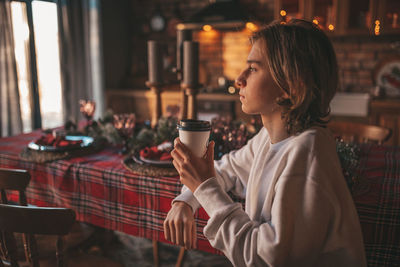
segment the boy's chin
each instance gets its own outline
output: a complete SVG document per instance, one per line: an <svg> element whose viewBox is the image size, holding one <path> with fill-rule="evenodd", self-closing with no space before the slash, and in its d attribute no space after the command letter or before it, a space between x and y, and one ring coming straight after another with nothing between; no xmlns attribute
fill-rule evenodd
<svg viewBox="0 0 400 267"><path fill-rule="evenodd" d="M245 114L250 115L258 115L261 113L256 111L255 111L248 108L242 104L242 110Z"/></svg>

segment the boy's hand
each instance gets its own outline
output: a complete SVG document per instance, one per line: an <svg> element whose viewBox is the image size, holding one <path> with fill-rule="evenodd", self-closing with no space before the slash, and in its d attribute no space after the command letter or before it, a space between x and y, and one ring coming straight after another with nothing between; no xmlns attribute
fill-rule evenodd
<svg viewBox="0 0 400 267"><path fill-rule="evenodd" d="M185 185L193 192L197 189L198 186L206 180L210 178L215 176L214 161L214 148L215 144L214 141L211 141L208 146L205 156L202 158L200 158L195 155L176 137L174 144L174 150L170 153L173 158L173 164L178 172L180 176L180 181Z"/></svg>
<svg viewBox="0 0 400 267"><path fill-rule="evenodd" d="M171 209L168 213L163 225L164 225L164 233L166 240L170 241L178 245L183 246L187 249L196 248L197 239L196 232L196 224L194 218L192 209L189 205L184 202L177 202L173 204Z"/></svg>

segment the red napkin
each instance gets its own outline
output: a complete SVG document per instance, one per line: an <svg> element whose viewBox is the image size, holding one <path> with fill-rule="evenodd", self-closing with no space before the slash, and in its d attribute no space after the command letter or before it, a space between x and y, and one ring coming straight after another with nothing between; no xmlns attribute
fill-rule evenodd
<svg viewBox="0 0 400 267"><path fill-rule="evenodd" d="M140 151L140 156L144 158L153 160L170 161L172 160L172 158L169 152L158 150L157 146L152 146L154 147L146 147Z"/></svg>
<svg viewBox="0 0 400 267"><path fill-rule="evenodd" d="M45 135L36 140L35 142L37 145L48 146L59 147L76 146L80 146L82 142L82 140L73 141L71 140L66 140L65 137L60 136L56 137L55 138L52 134L48 134L46 135Z"/></svg>

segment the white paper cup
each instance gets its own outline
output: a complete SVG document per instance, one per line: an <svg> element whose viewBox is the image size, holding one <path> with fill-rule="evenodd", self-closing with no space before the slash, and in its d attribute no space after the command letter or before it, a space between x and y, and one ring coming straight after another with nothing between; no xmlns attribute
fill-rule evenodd
<svg viewBox="0 0 400 267"><path fill-rule="evenodd" d="M181 120L178 126L179 133L179 137L182 143L192 151L192 153L198 157L203 157L207 151L207 147L210 135L211 126L209 121L197 120L185 119L187 120Z"/></svg>

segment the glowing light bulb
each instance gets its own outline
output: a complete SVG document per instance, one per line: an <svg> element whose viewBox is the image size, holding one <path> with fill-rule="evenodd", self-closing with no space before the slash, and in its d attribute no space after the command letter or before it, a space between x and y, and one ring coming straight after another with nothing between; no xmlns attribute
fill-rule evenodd
<svg viewBox="0 0 400 267"><path fill-rule="evenodd" d="M247 22L246 24L246 28L251 31L256 31L258 28L256 24L255 26L255 24L251 22Z"/></svg>
<svg viewBox="0 0 400 267"><path fill-rule="evenodd" d="M212 30L212 26L210 25L205 25L202 27L204 31L208 32Z"/></svg>
<svg viewBox="0 0 400 267"><path fill-rule="evenodd" d="M380 22L381 21L377 20L375 22L374 34L376 35L380 35Z"/></svg>
<svg viewBox="0 0 400 267"><path fill-rule="evenodd" d="M229 86L228 88L228 92L231 94L235 94L236 92L236 88L233 86Z"/></svg>
<svg viewBox="0 0 400 267"><path fill-rule="evenodd" d="M283 17L287 15L287 12L285 10L281 10L280 13L281 16Z"/></svg>
<svg viewBox="0 0 400 267"><path fill-rule="evenodd" d="M332 31L335 29L334 25L330 24L329 23L328 28L331 32Z"/></svg>

